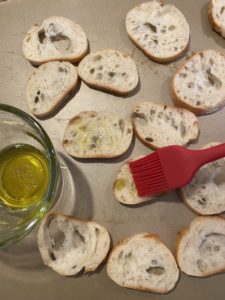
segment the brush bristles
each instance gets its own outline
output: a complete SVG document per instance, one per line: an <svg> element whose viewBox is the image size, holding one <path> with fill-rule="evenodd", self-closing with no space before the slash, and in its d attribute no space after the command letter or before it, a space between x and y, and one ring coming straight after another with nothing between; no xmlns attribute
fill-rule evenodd
<svg viewBox="0 0 225 300"><path fill-rule="evenodd" d="M139 196L141 197L149 195L155 195L163 192L168 189L167 181L162 167L157 152L153 153L142 158L129 163L130 168L136 187Z"/></svg>

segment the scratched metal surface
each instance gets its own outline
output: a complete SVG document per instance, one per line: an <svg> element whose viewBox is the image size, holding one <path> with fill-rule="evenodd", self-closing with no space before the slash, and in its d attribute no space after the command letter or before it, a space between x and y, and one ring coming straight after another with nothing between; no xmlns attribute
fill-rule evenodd
<svg viewBox="0 0 225 300"><path fill-rule="evenodd" d="M69 119L82 110L101 110L117 112L128 118L134 103L144 100L153 100L157 102L170 104L169 84L172 74L181 61L165 65L160 65L151 61L130 42L125 30L124 21L127 11L141 1L133 0L48 0L8 0L0 3L0 102L9 103L29 113L25 100L25 84L33 69L23 56L21 49L21 43L25 33L33 23L39 23L45 18L52 15L65 16L81 24L88 37L92 51L110 47L125 51L131 54L138 66L141 84L139 90L129 97L122 98L91 89L82 83L79 88L56 114L50 118L40 121L50 136L58 152L65 160L66 168L65 172L69 177L68 185L69 195L65 200L65 211L84 219L94 219L109 230L114 244L120 237L129 236L142 231L147 231L159 234L168 247L173 251L177 231L186 226L195 216L179 199L175 192L162 197L157 201L134 208L121 205L114 199L112 192L112 182L121 163L129 157L148 153L148 149L135 140L126 154L116 159L91 161L75 160L68 156L63 150L61 144L64 129ZM28 299L32 300L41 299L55 300L62 299L124 299L164 299L168 300L173 299L223 299L225 291L225 275L223 274L204 279L192 278L182 274L175 290L166 295L159 295L124 289L113 283L106 275L105 264L92 275L67 278L61 277L43 265L36 244L36 230L26 238L14 246L0 251L0 281L1 299L9 300ZM207 1L201 0L191 0L187 1L171 0L170 2L182 10L190 25L191 35L190 55L197 50L207 48L214 48L223 50L225 42L222 38L212 31L207 19ZM225 109L218 112L200 118L201 132L196 148L211 141L224 141L225 128L223 124L225 116Z"/></svg>

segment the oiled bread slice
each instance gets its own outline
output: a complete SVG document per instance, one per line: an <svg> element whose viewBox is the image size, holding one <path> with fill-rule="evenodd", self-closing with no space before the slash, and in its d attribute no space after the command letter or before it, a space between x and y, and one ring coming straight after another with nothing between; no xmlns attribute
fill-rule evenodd
<svg viewBox="0 0 225 300"><path fill-rule="evenodd" d="M208 10L208 17L213 29L217 32L223 37L225 38L225 1L223 0L210 0Z"/></svg>
<svg viewBox="0 0 225 300"><path fill-rule="evenodd" d="M198 115L202 115L214 112L221 108L225 105L225 56L220 52L212 49L198 52L185 62L176 72L172 81L172 96L176 104L187 108Z"/></svg>
<svg viewBox="0 0 225 300"><path fill-rule="evenodd" d="M107 273L110 278L120 286L133 289L141 290L158 293L167 293L173 289L179 277L179 271L174 257L171 252L161 241L157 235L146 233L141 233L120 241L115 246L111 252L107 264Z"/></svg>
<svg viewBox="0 0 225 300"><path fill-rule="evenodd" d="M114 195L118 201L124 204L131 205L135 205L153 199L155 199L155 197L139 197L135 185L132 174L131 174L129 166L129 161L128 161L124 163L123 163L120 168L116 176L115 180L113 184L113 191Z"/></svg>
<svg viewBox="0 0 225 300"><path fill-rule="evenodd" d="M45 117L51 113L62 103L72 90L76 88L78 81L77 68L69 62L61 62L55 61L42 64L42 65L33 72L27 83L26 90L26 99L28 106L32 113L38 117Z"/></svg>
<svg viewBox="0 0 225 300"><path fill-rule="evenodd" d="M128 150L132 140L133 133L133 129L130 121L125 119L115 113L86 111L80 113L70 120L65 130L63 142L64 149L72 156L79 158L112 158L121 155Z"/></svg>
<svg viewBox="0 0 225 300"><path fill-rule="evenodd" d="M183 14L174 6L169 4L165 5L160 1L153 0L151 1L140 4L129 11L126 17L126 29L129 36L134 43L150 58L155 61L164 63L176 60L179 57L188 49L190 32L189 31L189 26Z"/></svg>
<svg viewBox="0 0 225 300"><path fill-rule="evenodd" d="M64 17L53 16L44 20L41 25L33 25L26 35L23 41L22 49L26 58L33 64L38 65L48 61L59 60L74 62L78 62L84 57L88 50L88 43L86 35L80 25Z"/></svg>
<svg viewBox="0 0 225 300"><path fill-rule="evenodd" d="M91 272L95 270L105 258L109 250L110 244L110 237L106 229L93 221L85 221L79 220L73 217L58 213L49 213L43 220L39 228L38 235L38 246L43 260L45 264L61 275L70 276L77 274L82 270L86 272Z"/></svg>
<svg viewBox="0 0 225 300"><path fill-rule="evenodd" d="M91 87L101 90L116 93L114 94L125 95L129 93L135 89L138 83L139 79L137 68L135 63L131 57L127 54L113 49L107 49L95 52L88 55L81 61L78 67L78 73L81 78L85 83Z"/></svg>
<svg viewBox="0 0 225 300"><path fill-rule="evenodd" d="M194 211L199 214L204 215L210 215L219 214L225 211L225 157L216 161L207 164L202 167L198 171L195 175L190 183L181 189L181 194L182 198L187 205ZM219 143L210 143L203 148L213 147Z"/></svg>
<svg viewBox="0 0 225 300"><path fill-rule="evenodd" d="M182 108L159 104L154 103L149 101L150 102L143 102L138 104L134 107L133 112L131 116L134 127L135 133L142 143L151 148L155 149L166 146L173 145L186 145L191 142L195 141L198 137L199 129L199 122L196 116L192 113L187 110Z"/></svg>
<svg viewBox="0 0 225 300"><path fill-rule="evenodd" d="M200 216L193 220L187 229L184 230L179 233L177 239L177 246L176 255L178 264L181 270L188 275L200 277L208 276L225 271L225 262L224 258L225 248L225 219L221 217L215 216Z"/></svg>

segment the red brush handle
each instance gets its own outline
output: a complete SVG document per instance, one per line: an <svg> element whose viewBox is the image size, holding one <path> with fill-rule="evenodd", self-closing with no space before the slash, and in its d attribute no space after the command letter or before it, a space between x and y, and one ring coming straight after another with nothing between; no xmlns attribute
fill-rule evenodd
<svg viewBox="0 0 225 300"><path fill-rule="evenodd" d="M205 164L221 158L225 157L225 143L224 143L206 149L198 150L192 150L195 158L196 158L196 162L197 162L199 167Z"/></svg>

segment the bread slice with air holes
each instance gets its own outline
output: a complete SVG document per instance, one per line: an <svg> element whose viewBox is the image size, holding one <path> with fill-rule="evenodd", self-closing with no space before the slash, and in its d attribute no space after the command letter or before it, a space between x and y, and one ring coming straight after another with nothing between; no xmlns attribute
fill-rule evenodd
<svg viewBox="0 0 225 300"><path fill-rule="evenodd" d="M189 26L183 14L174 6L169 4L165 6L162 1L152 0L138 5L129 11L126 17L126 29L129 36L134 43L151 59L161 63L165 63L173 61L185 53L189 45L189 38L190 34L189 30Z"/></svg>
<svg viewBox="0 0 225 300"><path fill-rule="evenodd" d="M157 293L167 293L174 288L179 277L179 271L174 257L170 250L163 244L157 235L146 233L141 233L122 240L117 243L111 252L107 264L107 273L110 278L119 285L123 287L140 290Z"/></svg>
<svg viewBox="0 0 225 300"><path fill-rule="evenodd" d="M113 193L116 199L120 202L127 205L136 205L145 202L149 200L155 199L155 197L150 197L152 196L146 197L139 197L135 185L132 174L131 174L129 166L129 161L126 162L122 164L117 174L113 184ZM137 158L136 159L143 157L141 156Z"/></svg>
<svg viewBox="0 0 225 300"><path fill-rule="evenodd" d="M210 215L219 214L225 211L225 157L216 161L207 164L200 168L195 175L190 183L184 187L180 190L181 198L187 205L190 208L195 212L201 215ZM220 143L211 143L206 145L203 149L211 147L216 145Z"/></svg>
<svg viewBox="0 0 225 300"><path fill-rule="evenodd" d="M23 52L25 56L32 64L37 65L50 61L57 60L69 61L75 63L80 61L86 54L88 50L88 43L86 35L80 25L66 18L57 16L53 16L44 20L41 25L34 25L27 33L23 41L22 48Z"/></svg>
<svg viewBox="0 0 225 300"><path fill-rule="evenodd" d="M29 108L34 115L38 117L45 117L54 112L59 105L63 102L70 93L73 90L77 87L79 80L78 81L77 68L69 62L61 62L55 61L42 64L42 65L33 72L27 83L26 90L26 100Z"/></svg>
<svg viewBox="0 0 225 300"><path fill-rule="evenodd" d="M131 117L134 127L135 133L141 142L148 147L155 149L166 146L173 145L186 145L194 141L198 138L199 130L199 122L196 116L191 112L185 109L177 107L165 105L155 103L148 101L150 102L142 102L136 105L133 110Z"/></svg>
<svg viewBox="0 0 225 300"><path fill-rule="evenodd" d="M224 54L216 50L210 49L198 52L185 62L176 72L172 81L172 97L175 103L188 109L195 113L197 115L203 115L217 111L225 105L225 58Z"/></svg>
<svg viewBox="0 0 225 300"><path fill-rule="evenodd" d="M204 277L223 272L225 271L225 262L224 258L225 248L225 219L221 217L215 216L200 216L193 220L187 229L180 232L177 237L177 246L176 255L178 264L182 272L186 273L187 275L199 277Z"/></svg>
<svg viewBox="0 0 225 300"><path fill-rule="evenodd" d="M225 38L225 1L223 0L210 0L209 2L208 13L208 17L213 29L217 32L224 38Z"/></svg>
<svg viewBox="0 0 225 300"><path fill-rule="evenodd" d="M120 95L126 95L130 93L137 87L139 79L137 68L135 63L131 57L127 54L117 50L111 49L107 49L95 52L88 55L81 61L78 67L78 73L80 77L85 83L91 87L101 90L114 93Z"/></svg>
<svg viewBox="0 0 225 300"><path fill-rule="evenodd" d="M131 143L133 135L133 130L131 122L115 113L107 112L98 112L86 111L80 113L70 120L65 130L63 142L64 149L72 156L78 158L113 158L121 155L127 151Z"/></svg>
<svg viewBox="0 0 225 300"><path fill-rule="evenodd" d="M67 215L51 212L42 221L38 231L38 245L40 253L45 264L61 275L70 276L77 274L81 271L88 272L93 272L102 262L107 256L110 246L110 238L109 234L105 228L93 221L83 221Z"/></svg>

